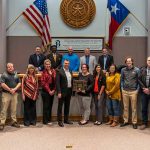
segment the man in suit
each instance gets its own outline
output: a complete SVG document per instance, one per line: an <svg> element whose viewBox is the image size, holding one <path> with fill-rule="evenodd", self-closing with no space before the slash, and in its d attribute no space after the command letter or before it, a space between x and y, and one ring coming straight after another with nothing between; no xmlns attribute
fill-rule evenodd
<svg viewBox="0 0 150 150"><path fill-rule="evenodd" d="M140 69L139 82L141 92L141 96L142 110L142 125L140 127L141 130L143 130L148 127L148 112L150 111L148 111L150 99L150 57L148 57L147 60L147 66L145 67L143 67Z"/></svg>
<svg viewBox="0 0 150 150"><path fill-rule="evenodd" d="M106 73L107 70L108 72L108 70L112 63L113 65L114 61L113 56L112 56L108 54L108 50L105 48L103 48L102 53L102 54L103 55L99 56L98 63L98 65L99 63L102 68L104 73Z"/></svg>
<svg viewBox="0 0 150 150"><path fill-rule="evenodd" d="M56 45L52 45L50 48L51 52L50 50L50 54L49 54L45 57L51 61L51 67L54 69L60 68L61 67L62 55L58 53L57 52L57 46Z"/></svg>
<svg viewBox="0 0 150 150"><path fill-rule="evenodd" d="M30 54L29 60L29 64L31 64L36 67L37 71L42 71L44 68L44 64L45 56L46 55L42 54L42 51L40 47L38 46L36 46L35 51L35 53L31 55Z"/></svg>
<svg viewBox="0 0 150 150"><path fill-rule="evenodd" d="M84 51L85 55L81 57L80 58L80 66L79 70L81 73L81 68L82 64L87 64L89 67L89 71L92 75L93 74L93 70L94 70L96 63L97 65L96 57L92 55L90 55L90 48L86 48Z"/></svg>
<svg viewBox="0 0 150 150"><path fill-rule="evenodd" d="M64 104L64 123L69 124L73 124L72 122L68 120L69 116L69 112L71 96L72 92L72 79L71 72L69 70L69 63L71 63L67 60L64 60L63 67L61 69L57 70L56 77L56 87L58 95L58 105L57 114L58 124L60 127L64 127L64 125L62 121L62 112L63 102Z"/></svg>

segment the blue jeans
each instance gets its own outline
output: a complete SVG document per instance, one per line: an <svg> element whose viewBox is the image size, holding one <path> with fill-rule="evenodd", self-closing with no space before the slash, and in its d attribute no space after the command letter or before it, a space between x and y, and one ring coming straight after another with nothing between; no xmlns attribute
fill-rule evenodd
<svg viewBox="0 0 150 150"><path fill-rule="evenodd" d="M142 104L142 120L143 124L147 125L148 121L148 106L150 99L150 95L148 95L144 93L143 92L141 96Z"/></svg>
<svg viewBox="0 0 150 150"><path fill-rule="evenodd" d="M105 104L104 93L102 94L99 100L98 99L98 94L94 93L94 97L95 107L96 117L96 121L103 122L103 119L105 107L104 108Z"/></svg>
<svg viewBox="0 0 150 150"><path fill-rule="evenodd" d="M110 98L108 98L106 102L107 107L109 116L120 116L120 101L119 100L115 100Z"/></svg>

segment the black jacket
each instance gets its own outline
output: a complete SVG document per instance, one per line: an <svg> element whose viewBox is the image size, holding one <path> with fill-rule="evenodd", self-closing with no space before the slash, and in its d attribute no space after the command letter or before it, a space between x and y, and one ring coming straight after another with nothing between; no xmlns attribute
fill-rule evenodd
<svg viewBox="0 0 150 150"><path fill-rule="evenodd" d="M99 77L98 80L98 91L100 92L102 86L105 86L106 88L106 77L107 76L103 75ZM94 81L93 92L94 90L95 83L95 79L94 77Z"/></svg>
<svg viewBox="0 0 150 150"><path fill-rule="evenodd" d="M140 87L141 88L150 88L150 79L149 82L149 86L147 86L146 81L147 71L147 67L142 67L140 70L139 79L138 79Z"/></svg>
<svg viewBox="0 0 150 150"><path fill-rule="evenodd" d="M62 55L57 53L56 54L56 61L54 60L53 53L51 53L49 54L45 57L51 61L51 65L53 69L59 68L57 69L61 68Z"/></svg>
<svg viewBox="0 0 150 150"><path fill-rule="evenodd" d="M41 72L44 68L44 62L45 58L46 58L44 54L40 54L39 60L39 64L37 61L37 55L36 54L32 54L31 56L30 54L29 60L29 64L31 64L35 66L36 67L40 67L41 68L40 70Z"/></svg>
<svg viewBox="0 0 150 150"><path fill-rule="evenodd" d="M67 88L68 88L68 84L67 77L63 68L59 69L57 69L56 72L56 87L57 93L61 93L63 95L61 96L66 96Z"/></svg>
<svg viewBox="0 0 150 150"><path fill-rule="evenodd" d="M106 65L105 66L105 70L108 70L111 65L112 63L113 65L114 61L113 56L109 55L107 55ZM103 70L104 68L104 55L100 55L102 56L99 56L98 63L98 65L99 63L102 68Z"/></svg>
<svg viewBox="0 0 150 150"><path fill-rule="evenodd" d="M90 92L91 94L93 90L93 82L94 84L93 80L93 76L90 74L86 75L88 76L83 76L82 73L79 73L78 79L81 80L83 80L87 82L87 87L85 91L85 93L79 92L78 94L82 96L90 96Z"/></svg>

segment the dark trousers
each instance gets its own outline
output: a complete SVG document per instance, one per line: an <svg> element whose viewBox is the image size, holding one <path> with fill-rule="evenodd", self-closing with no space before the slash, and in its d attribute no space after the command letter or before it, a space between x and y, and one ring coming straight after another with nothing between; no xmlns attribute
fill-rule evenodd
<svg viewBox="0 0 150 150"><path fill-rule="evenodd" d="M148 121L148 106L150 99L150 95L148 95L144 93L143 92L141 96L142 104L142 120L143 124L147 125Z"/></svg>
<svg viewBox="0 0 150 150"><path fill-rule="evenodd" d="M54 94L52 97L49 93L45 92L41 92L43 93L40 95L42 95L43 105L43 124L47 124L47 123L51 122L51 117L52 107L54 98Z"/></svg>
<svg viewBox="0 0 150 150"><path fill-rule="evenodd" d="M25 125L36 124L36 101L31 99L27 97L25 97L24 106L24 123Z"/></svg>
<svg viewBox="0 0 150 150"><path fill-rule="evenodd" d="M103 122L103 118L105 109L105 104L104 93L102 94L99 100L98 99L98 94L96 93L94 93L94 97L95 107L96 117L96 121Z"/></svg>
<svg viewBox="0 0 150 150"><path fill-rule="evenodd" d="M64 96L61 97L63 98L58 99L58 105L57 114L57 118L58 122L62 122L62 112L63 102L64 104L64 121L68 121L69 113L70 104L71 96L72 92L71 94L71 90L69 87L66 92L66 95Z"/></svg>

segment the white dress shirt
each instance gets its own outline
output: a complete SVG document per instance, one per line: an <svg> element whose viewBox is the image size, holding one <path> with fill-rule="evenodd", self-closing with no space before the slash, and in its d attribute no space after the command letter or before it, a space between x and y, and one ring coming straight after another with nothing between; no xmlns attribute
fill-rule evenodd
<svg viewBox="0 0 150 150"><path fill-rule="evenodd" d="M71 88L72 87L71 80L72 82L72 77L70 71L65 69L66 68L63 68L65 72L67 78L68 88Z"/></svg>

